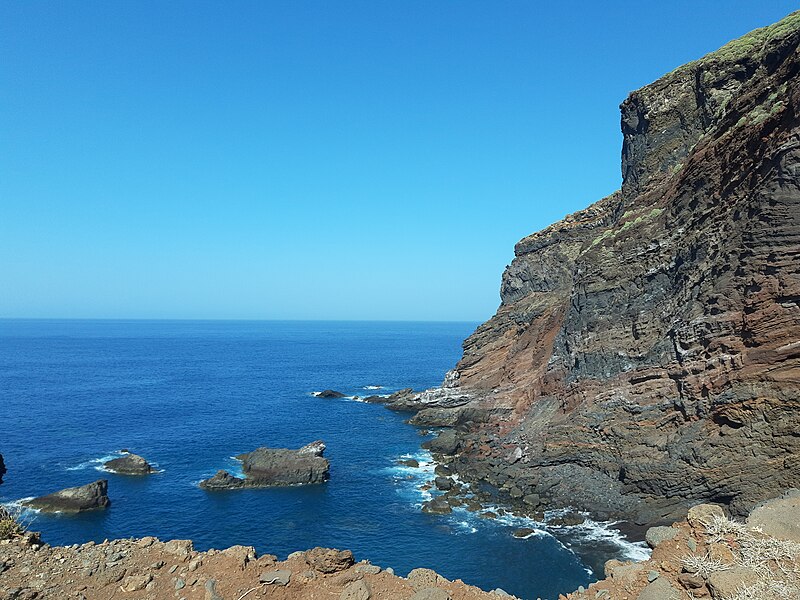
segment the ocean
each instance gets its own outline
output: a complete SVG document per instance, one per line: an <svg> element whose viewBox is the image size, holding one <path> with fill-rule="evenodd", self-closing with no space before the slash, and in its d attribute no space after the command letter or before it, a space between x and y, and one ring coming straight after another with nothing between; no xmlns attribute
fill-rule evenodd
<svg viewBox="0 0 800 600"><path fill-rule="evenodd" d="M581 526L554 528L507 516L489 521L459 508L447 516L426 515L419 510L427 494L418 488L431 477L430 455L420 449L421 431L405 423L408 416L350 398L323 399L312 396L315 391L334 388L352 397L437 386L461 356L460 344L477 323L0 320L0 451L9 470L0 489L0 502L9 503L106 478L112 503L108 510L74 515L27 514L50 545L150 535L165 539L192 539L199 550L242 544L284 558L291 552L319 546L351 549L356 556L405 575L412 567L430 567L449 579L459 578L488 590L499 588L525 599L552 598L595 580L603 561L609 558L641 558L647 554L641 545L626 543L612 527L590 522ZM261 446L296 448L318 439L325 441L331 466L331 481L318 486L205 492L196 483L223 468L237 474L239 463L231 457ZM145 457L160 470L149 477L128 477L104 472L101 465L125 448ZM537 532L523 540L512 536L516 528L533 526ZM418 470L397 464L401 457L415 457L422 462Z"/></svg>

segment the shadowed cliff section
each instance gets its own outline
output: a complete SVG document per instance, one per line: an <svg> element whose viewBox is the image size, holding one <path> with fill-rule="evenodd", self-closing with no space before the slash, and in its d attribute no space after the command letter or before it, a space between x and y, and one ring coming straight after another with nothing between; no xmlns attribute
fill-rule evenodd
<svg viewBox="0 0 800 600"><path fill-rule="evenodd" d="M604 515L634 515L641 523L671 518L698 501L722 502L741 514L758 502L800 483L800 189L800 53L800 13L794 13L777 24L757 30L631 94L622 104L622 190L517 243L514 260L503 275L499 311L464 342L464 355L446 384L449 393L470 394L472 411L490 418L459 425L460 453L452 462L469 479L487 481L512 498L535 492L552 505L570 505Z"/></svg>

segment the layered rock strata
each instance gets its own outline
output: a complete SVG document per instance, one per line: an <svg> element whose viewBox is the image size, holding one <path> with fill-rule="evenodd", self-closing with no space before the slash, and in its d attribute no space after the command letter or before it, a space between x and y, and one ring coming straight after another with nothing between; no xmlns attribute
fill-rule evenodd
<svg viewBox="0 0 800 600"><path fill-rule="evenodd" d="M741 515L758 502L800 482L800 242L800 12L774 25L755 31L637 91L622 102L622 188L596 204L520 241L502 279L500 308L465 341L463 357L442 387L417 397L415 423L456 427L456 440L448 440L445 456L466 480L492 484L504 496L538 495L550 506L574 506L602 516L630 516L641 523L675 519L700 500L721 503Z"/></svg>
<svg viewBox="0 0 800 600"><path fill-rule="evenodd" d="M242 468L245 478L236 477L223 470L218 471L213 477L200 482L199 486L204 489L213 490L315 484L323 483L329 479L330 462L323 456L326 446L322 441L315 441L297 450L268 448L264 447L236 456L242 463Z"/></svg>

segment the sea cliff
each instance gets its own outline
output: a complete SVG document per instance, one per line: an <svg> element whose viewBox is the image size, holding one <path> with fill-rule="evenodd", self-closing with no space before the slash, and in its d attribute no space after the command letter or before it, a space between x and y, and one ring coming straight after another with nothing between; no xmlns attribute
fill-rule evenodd
<svg viewBox="0 0 800 600"><path fill-rule="evenodd" d="M800 58L800 12L774 25L755 31L633 93L621 105L623 185L618 192L517 243L514 259L502 276L500 309L465 341L463 357L440 389L419 396L420 421L456 428L458 450L449 462L469 481L489 483L510 500L536 494L549 506L571 506L609 517L628 517L643 524L682 517L693 503L710 501L726 505L741 515L759 501L800 483L800 290Z"/></svg>

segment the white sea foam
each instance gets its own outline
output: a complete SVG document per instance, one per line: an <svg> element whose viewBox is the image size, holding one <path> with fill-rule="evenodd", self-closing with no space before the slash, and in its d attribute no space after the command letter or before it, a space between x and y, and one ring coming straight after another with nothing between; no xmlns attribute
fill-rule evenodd
<svg viewBox="0 0 800 600"><path fill-rule="evenodd" d="M88 460L73 466L64 468L68 471L75 471L91 469L104 473L115 473L117 472L105 468L105 463L109 461L126 455L127 453L119 451L116 452ZM160 468L159 464L155 462L151 462L150 464L153 469L151 473L154 474L159 474L165 472L165 470Z"/></svg>
<svg viewBox="0 0 800 600"><path fill-rule="evenodd" d="M377 385L369 385L365 386L361 389L370 390L374 390L383 389L383 386Z"/></svg>
<svg viewBox="0 0 800 600"><path fill-rule="evenodd" d="M0 503L1 506L9 510L23 526L24 528L29 529L31 524L35 521L39 513L41 512L40 509L27 506L25 503L34 499L33 495L15 500Z"/></svg>
<svg viewBox="0 0 800 600"><path fill-rule="evenodd" d="M224 468L215 470L209 477L213 476L219 470L226 470L232 475L239 478L247 478L242 469L242 462L234 456L230 456L231 462Z"/></svg>
<svg viewBox="0 0 800 600"><path fill-rule="evenodd" d="M578 535L581 539L590 542L604 542L619 548L623 558L634 561L643 561L650 558L651 552L645 542L633 542L627 539L619 530L614 528L619 522L613 521L599 522L587 519L583 524L570 526L562 526L561 529L566 530Z"/></svg>
<svg viewBox="0 0 800 600"><path fill-rule="evenodd" d="M125 455L121 452L114 452L114 453L91 459L70 467L66 467L66 470L71 471L77 471L81 470L92 469L103 472L107 472L104 468L104 463Z"/></svg>
<svg viewBox="0 0 800 600"><path fill-rule="evenodd" d="M573 536L582 543L603 542L619 549L620 558L636 561L647 560L650 556L650 551L643 542L631 542L618 530L613 527L619 523L614 521L602 522L594 521L588 518L580 525L549 525L547 522L574 511L566 510L546 511L543 521L506 512L500 505L484 505L482 509L472 512L463 507L453 507L453 513L442 517L447 519L455 526L454 530L459 533L476 533L481 526L509 528L509 536L516 530L526 528L534 531L520 539L527 539L544 536L552 537L560 543L566 550L575 553L569 546L568 540L559 539L565 534ZM420 508L422 504L440 493L435 488L421 489L425 484L431 484L435 476L434 470L437 465L429 451L423 451L413 454L403 454L399 459L416 459L419 463L419 468L395 463L389 470L398 484L398 493L412 497L415 507ZM466 496L470 497L469 484L461 481L456 473L450 477L462 485ZM491 513L498 515L493 519L481 518L481 514ZM587 568L587 573L592 574L592 570Z"/></svg>
<svg viewBox="0 0 800 600"><path fill-rule="evenodd" d="M431 490L419 489L433 478L436 464L428 450L421 450L414 454L403 454L395 460L404 460L415 459L419 464L418 468L402 464L395 461L393 465L383 470L394 480L399 494L412 499L414 504L417 508L421 507L422 503L432 498Z"/></svg>

